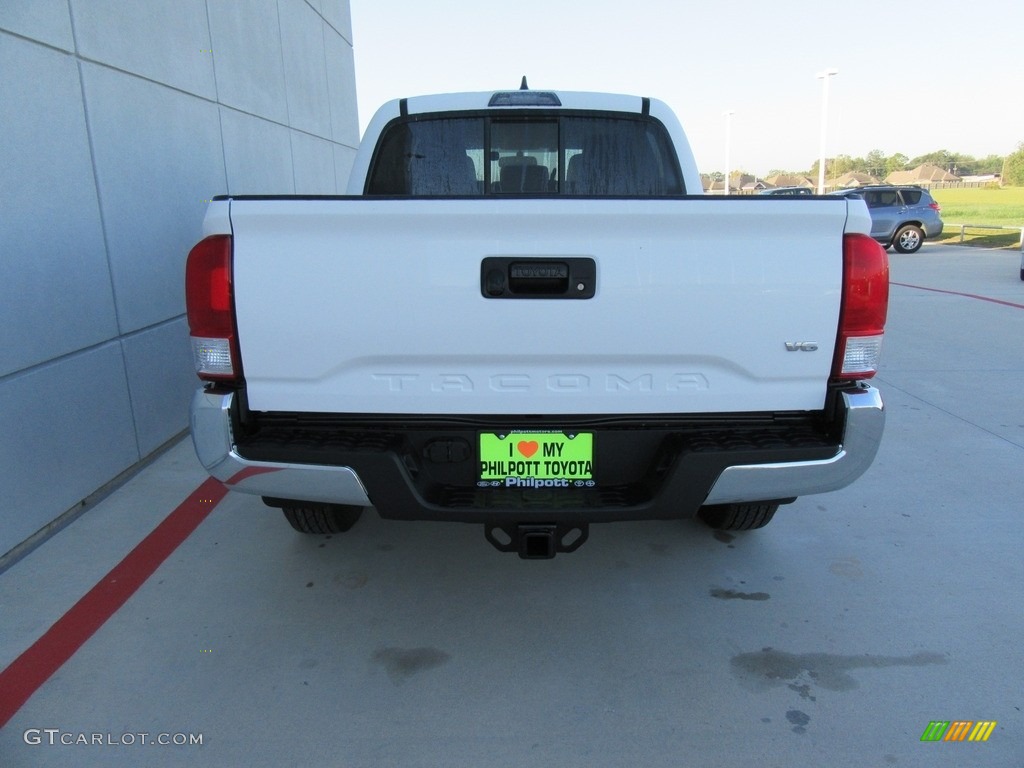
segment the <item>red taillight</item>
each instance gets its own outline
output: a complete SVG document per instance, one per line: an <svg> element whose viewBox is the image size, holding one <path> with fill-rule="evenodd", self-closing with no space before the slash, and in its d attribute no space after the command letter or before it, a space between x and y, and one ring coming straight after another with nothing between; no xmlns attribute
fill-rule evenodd
<svg viewBox="0 0 1024 768"><path fill-rule="evenodd" d="M929 207L937 212L941 210L940 205L936 202L931 202L933 203L929 203Z"/></svg>
<svg viewBox="0 0 1024 768"><path fill-rule="evenodd" d="M844 275L839 327L833 370L834 378L848 380L870 378L877 372L882 340L887 313L889 282L888 258L883 247L865 234L846 234L844 238L843 256L844 260Z"/></svg>
<svg viewBox="0 0 1024 768"><path fill-rule="evenodd" d="M232 241L229 235L217 235L205 238L192 249L188 256L186 267L186 305L196 371L200 379L211 381L237 380L241 373L233 313L231 263Z"/></svg>

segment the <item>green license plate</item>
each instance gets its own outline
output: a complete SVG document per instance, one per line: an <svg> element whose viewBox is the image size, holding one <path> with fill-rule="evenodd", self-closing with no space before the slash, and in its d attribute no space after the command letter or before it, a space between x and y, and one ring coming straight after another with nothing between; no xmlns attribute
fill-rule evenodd
<svg viewBox="0 0 1024 768"><path fill-rule="evenodd" d="M593 434L569 432L510 432L506 433L481 433L479 437L480 485L515 487L544 487L593 486Z"/></svg>

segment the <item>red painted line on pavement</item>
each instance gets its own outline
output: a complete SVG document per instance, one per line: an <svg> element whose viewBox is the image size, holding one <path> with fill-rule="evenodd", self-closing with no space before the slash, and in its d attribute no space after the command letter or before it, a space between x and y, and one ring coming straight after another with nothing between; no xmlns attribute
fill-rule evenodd
<svg viewBox="0 0 1024 768"><path fill-rule="evenodd" d="M119 563L30 647L0 673L0 729L4 726L30 697L118 610L198 526L228 492L225 486L210 477L194 491Z"/></svg>
<svg viewBox="0 0 1024 768"><path fill-rule="evenodd" d="M247 467L239 471L223 482L227 485L235 485L250 477L280 471L280 468L270 467Z"/></svg>
<svg viewBox="0 0 1024 768"><path fill-rule="evenodd" d="M889 284L898 286L951 295L975 299L1016 308L1024 309L1024 304L1021 304L979 295L927 287L896 282L892 282Z"/></svg>

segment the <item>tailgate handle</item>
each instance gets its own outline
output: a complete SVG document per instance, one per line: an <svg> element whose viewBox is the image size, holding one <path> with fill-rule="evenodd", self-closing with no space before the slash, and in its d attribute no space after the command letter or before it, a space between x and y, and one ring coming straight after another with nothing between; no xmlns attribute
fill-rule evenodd
<svg viewBox="0 0 1024 768"><path fill-rule="evenodd" d="M481 290L484 297L494 299L590 299L596 294L596 266L594 260L588 257L551 258L485 257L481 265Z"/></svg>

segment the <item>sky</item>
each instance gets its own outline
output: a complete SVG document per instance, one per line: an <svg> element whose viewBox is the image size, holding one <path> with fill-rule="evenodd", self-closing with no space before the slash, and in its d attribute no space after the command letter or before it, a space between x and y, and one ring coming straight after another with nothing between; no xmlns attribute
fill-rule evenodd
<svg viewBox="0 0 1024 768"><path fill-rule="evenodd" d="M726 125L729 121L729 166L762 176L774 169L807 171L819 156L823 90L818 72L837 69L829 84L826 139L826 155L864 156L873 149L915 157L941 149L980 157L1012 153L1024 139L1024 3L1007 0L856 1L820 0L520 0L510 3L489 0L350 0L360 129L364 130L376 109L389 99L433 93L515 89L525 73L531 88L624 93L659 98L673 108L686 131L702 174L726 169Z"/></svg>

